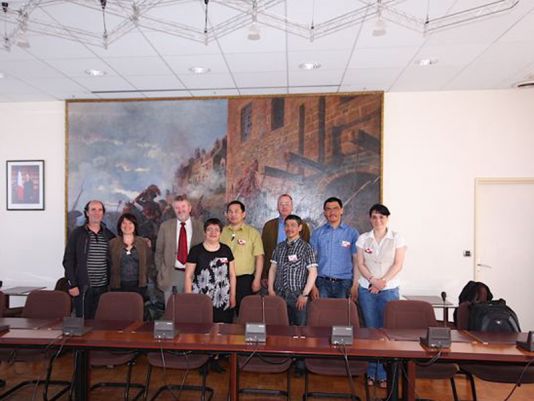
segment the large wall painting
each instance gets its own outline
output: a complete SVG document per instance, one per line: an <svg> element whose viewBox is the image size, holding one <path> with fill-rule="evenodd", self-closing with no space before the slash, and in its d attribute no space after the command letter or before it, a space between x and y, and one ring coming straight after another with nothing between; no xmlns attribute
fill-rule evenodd
<svg viewBox="0 0 534 401"><path fill-rule="evenodd" d="M199 218L218 217L224 220L225 203L234 199L241 199L247 207L247 221L260 230L266 220L276 216L276 198L283 193L290 193L294 200L295 212L305 219L312 229L323 223L322 202L329 196L339 196L345 204L344 221L354 226L361 232L369 230L367 211L372 204L380 200L381 172L382 93L365 94L270 97L242 97L222 99L131 101L68 101L67 147L67 218L69 230L83 222L83 207L90 199L101 199L107 208L106 223L113 231L120 213L127 211L135 212L140 222L142 234L155 240L160 222L173 217L171 201L176 194L187 194L193 204L193 214Z"/></svg>

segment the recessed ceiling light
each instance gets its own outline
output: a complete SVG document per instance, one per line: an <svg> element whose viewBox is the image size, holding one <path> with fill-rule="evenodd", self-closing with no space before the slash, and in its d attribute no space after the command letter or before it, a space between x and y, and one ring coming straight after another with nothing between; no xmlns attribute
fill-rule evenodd
<svg viewBox="0 0 534 401"><path fill-rule="evenodd" d="M5 74L1 72L0 73L0 79L4 78L5 76Z"/></svg>
<svg viewBox="0 0 534 401"><path fill-rule="evenodd" d="M312 70L319 69L321 66L321 64L312 62L307 62L299 65L299 68L305 70Z"/></svg>
<svg viewBox="0 0 534 401"><path fill-rule="evenodd" d="M416 64L420 66L426 66L433 65L438 63L438 59L434 58L424 58L416 61Z"/></svg>
<svg viewBox="0 0 534 401"><path fill-rule="evenodd" d="M85 73L91 76L92 77L100 77L106 75L106 72L101 70L93 69L87 69L86 68Z"/></svg>
<svg viewBox="0 0 534 401"><path fill-rule="evenodd" d="M210 68L201 66L194 66L189 68L189 71L193 72L195 74L202 74L207 73L211 71Z"/></svg>

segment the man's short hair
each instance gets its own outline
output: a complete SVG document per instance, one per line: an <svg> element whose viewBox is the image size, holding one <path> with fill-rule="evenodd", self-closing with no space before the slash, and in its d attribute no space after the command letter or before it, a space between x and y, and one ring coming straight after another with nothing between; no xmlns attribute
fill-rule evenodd
<svg viewBox="0 0 534 401"><path fill-rule="evenodd" d="M389 210L385 205L377 203L372 206L369 211L369 216L371 216L373 212L386 216L388 216L390 215L390 211Z"/></svg>
<svg viewBox="0 0 534 401"><path fill-rule="evenodd" d="M278 200L279 202L281 198L286 197L288 197L293 203L293 198L291 197L292 196L286 193L283 193L285 194L281 194L278 198Z"/></svg>
<svg viewBox="0 0 534 401"><path fill-rule="evenodd" d="M205 233L209 225L215 225L219 226L221 233L222 231L224 226L220 219L216 218L210 218L206 220L203 227Z"/></svg>
<svg viewBox="0 0 534 401"><path fill-rule="evenodd" d="M234 200L230 202L227 204L226 212L227 210L227 213L230 207L230 206L235 205L239 205L242 212L245 212L245 206L241 201L237 200Z"/></svg>
<svg viewBox="0 0 534 401"><path fill-rule="evenodd" d="M175 202L184 201L190 203L190 202L186 195L185 194L174 196L173 203Z"/></svg>
<svg viewBox="0 0 534 401"><path fill-rule="evenodd" d="M336 202L339 204L340 208L343 208L343 204L341 200L342 199L340 199L336 197L330 197L324 202L323 206L323 210L327 208L326 207L327 203Z"/></svg>
<svg viewBox="0 0 534 401"><path fill-rule="evenodd" d="M296 221L298 225L302 225L303 223L302 219L298 215L290 214L285 218L284 222L287 222L288 220L292 220Z"/></svg>
<svg viewBox="0 0 534 401"><path fill-rule="evenodd" d="M88 201L84 207L84 211L85 223L87 224L89 220L89 218L88 214L91 203L100 203L101 206L103 211L103 214L107 213L106 212L105 206L103 202L99 200L94 199L89 201Z"/></svg>

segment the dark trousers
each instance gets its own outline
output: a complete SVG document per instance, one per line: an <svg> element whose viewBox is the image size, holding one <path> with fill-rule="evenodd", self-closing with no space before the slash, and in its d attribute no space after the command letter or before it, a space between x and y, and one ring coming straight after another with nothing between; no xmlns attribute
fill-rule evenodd
<svg viewBox="0 0 534 401"><path fill-rule="evenodd" d="M253 294L252 289L252 284L254 277L252 274L243 275L237 276L236 285L236 307L235 309L237 314L239 314L239 307L242 299L246 296Z"/></svg>
<svg viewBox="0 0 534 401"><path fill-rule="evenodd" d="M234 310L229 308L225 310L221 308L217 308L213 307L213 322L216 323L233 323Z"/></svg>
<svg viewBox="0 0 534 401"><path fill-rule="evenodd" d="M144 301L146 300L146 295L147 287L139 287L137 282L129 283L131 282L123 282L120 284L120 288L115 288L111 289L111 291L124 292L134 292L138 293L142 296Z"/></svg>
<svg viewBox="0 0 534 401"><path fill-rule="evenodd" d="M75 311L77 317L83 317L86 319L94 319L98 304L101 294L107 292L107 286L100 287L88 287L84 294L82 291L79 296L73 298L73 300Z"/></svg>

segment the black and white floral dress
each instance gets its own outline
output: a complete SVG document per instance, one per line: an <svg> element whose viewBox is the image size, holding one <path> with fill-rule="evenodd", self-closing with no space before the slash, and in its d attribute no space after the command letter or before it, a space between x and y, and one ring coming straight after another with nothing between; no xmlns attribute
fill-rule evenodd
<svg viewBox="0 0 534 401"><path fill-rule="evenodd" d="M231 323L233 316L233 312L230 308L230 262L234 260L233 254L228 246L224 244L220 244L220 248L216 251L209 251L205 249L202 242L190 249L187 262L196 264L192 286L192 292L208 295L212 300L214 311L214 322L227 322Z"/></svg>

